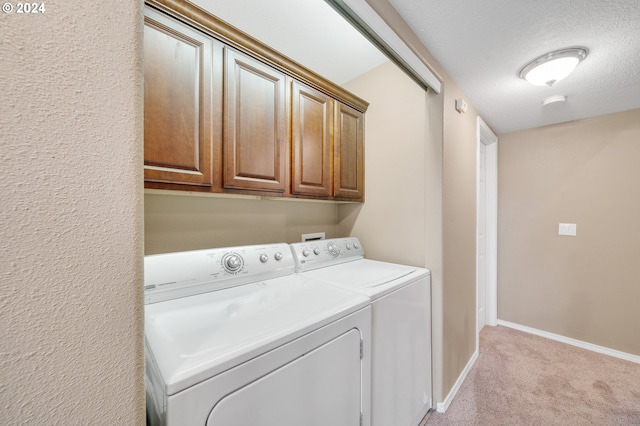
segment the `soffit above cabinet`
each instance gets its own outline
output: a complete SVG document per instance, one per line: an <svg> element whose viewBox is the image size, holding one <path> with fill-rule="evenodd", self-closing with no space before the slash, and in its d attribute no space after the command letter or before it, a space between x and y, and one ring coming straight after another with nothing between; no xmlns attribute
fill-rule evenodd
<svg viewBox="0 0 640 426"><path fill-rule="evenodd" d="M270 0L266 1L244 0L225 1L211 0L192 0L196 5L270 46L278 51L335 83L342 85L387 61L387 57L340 15L324 0Z"/></svg>
<svg viewBox="0 0 640 426"><path fill-rule="evenodd" d="M213 10L209 11L195 4L182 0L149 0L145 3L167 13L234 48L244 52L310 86L329 94L336 99L364 113L368 107L368 102L349 92L334 82L290 58L268 45L224 21L215 15ZM330 26L326 25L326 32L332 31ZM324 33L318 37L325 37Z"/></svg>

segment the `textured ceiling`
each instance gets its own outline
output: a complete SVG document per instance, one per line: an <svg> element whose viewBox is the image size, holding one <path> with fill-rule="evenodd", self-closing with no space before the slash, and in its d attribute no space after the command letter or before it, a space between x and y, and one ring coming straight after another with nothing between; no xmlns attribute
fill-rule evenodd
<svg viewBox="0 0 640 426"><path fill-rule="evenodd" d="M446 0L389 0L394 7L411 27L496 132L501 133L631 109L640 107L640 1L636 0ZM551 87L536 87L517 77L519 69L533 59L550 51L571 46L586 46L590 53L570 76ZM567 102L542 106L542 100L553 95L567 95Z"/></svg>
<svg viewBox="0 0 640 426"><path fill-rule="evenodd" d="M389 0L478 110L487 123L498 133L502 133L636 108L640 108L640 0ZM385 58L322 0L192 0L198 5L334 82L341 84L383 62ZM533 59L549 51L572 46L586 46L591 53L570 76L551 87L535 87L517 77L519 69ZM567 95L567 102L542 106L542 101L552 95Z"/></svg>

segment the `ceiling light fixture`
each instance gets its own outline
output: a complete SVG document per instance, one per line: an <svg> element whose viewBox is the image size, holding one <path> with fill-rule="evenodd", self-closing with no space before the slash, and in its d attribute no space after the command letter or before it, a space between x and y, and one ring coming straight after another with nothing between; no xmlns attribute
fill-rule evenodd
<svg viewBox="0 0 640 426"><path fill-rule="evenodd" d="M525 79L535 86L551 86L558 81L568 76L576 67L588 54L588 50L583 47L574 47L550 52L535 59L523 67L518 74L519 77Z"/></svg>

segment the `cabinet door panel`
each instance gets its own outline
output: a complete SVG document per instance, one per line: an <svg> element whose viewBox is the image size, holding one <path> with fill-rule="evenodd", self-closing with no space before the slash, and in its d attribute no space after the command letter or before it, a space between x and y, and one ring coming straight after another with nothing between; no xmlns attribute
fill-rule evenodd
<svg viewBox="0 0 640 426"><path fill-rule="evenodd" d="M328 96L316 90L294 81L292 95L292 193L297 194L320 196L329 196L332 188L331 163L333 116L333 100Z"/></svg>
<svg viewBox="0 0 640 426"><path fill-rule="evenodd" d="M211 158L212 135L211 128L212 98L211 92L213 40L201 33L158 12L148 8L145 11L144 42L144 137L145 181L179 183L193 185L212 186Z"/></svg>
<svg viewBox="0 0 640 426"><path fill-rule="evenodd" d="M224 188L250 189L283 192L285 188L285 175L288 132L287 133L286 76L249 57L225 47L225 57L226 71L225 80L224 173Z"/></svg>
<svg viewBox="0 0 640 426"><path fill-rule="evenodd" d="M336 111L336 123L334 132L334 194L336 198L363 202L364 191L364 114L339 102Z"/></svg>

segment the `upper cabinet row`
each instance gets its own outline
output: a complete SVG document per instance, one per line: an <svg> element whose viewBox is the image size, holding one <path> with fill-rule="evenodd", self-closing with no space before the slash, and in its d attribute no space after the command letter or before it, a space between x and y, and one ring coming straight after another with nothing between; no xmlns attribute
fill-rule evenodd
<svg viewBox="0 0 640 426"><path fill-rule="evenodd" d="M149 188L354 201L364 201L364 112L369 104L283 57L265 46L188 4L180 5L185 9L177 11L190 25L148 6L145 10L144 45L144 129L145 187ZM171 13L160 1L152 3Z"/></svg>

